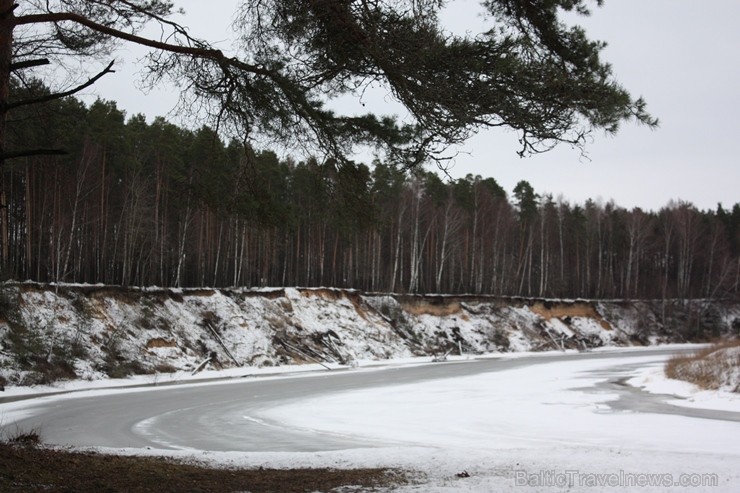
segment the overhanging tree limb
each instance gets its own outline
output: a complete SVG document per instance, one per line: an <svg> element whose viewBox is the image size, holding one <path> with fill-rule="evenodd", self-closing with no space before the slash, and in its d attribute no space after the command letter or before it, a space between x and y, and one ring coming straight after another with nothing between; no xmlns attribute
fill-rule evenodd
<svg viewBox="0 0 740 493"><path fill-rule="evenodd" d="M60 12L56 13L35 14L20 16L15 19L15 25L46 23L73 22L108 36L151 48L180 55L187 55L199 58L208 59L229 65L237 66L241 69L269 76L269 72L258 66L249 64L235 59L226 57L221 50L200 46L185 46L154 40L116 29L93 21L81 15L69 12Z"/></svg>
<svg viewBox="0 0 740 493"><path fill-rule="evenodd" d="M115 72L112 68L114 61L111 61L104 69L86 82L67 91L52 94L37 98L13 102L6 105L6 108L9 110L23 106L35 104L39 104L66 97L71 96L91 86L106 74Z"/></svg>
<svg viewBox="0 0 740 493"><path fill-rule="evenodd" d="M342 159L364 144L379 148L412 167L466 139L482 128L506 126L521 132L522 154L541 152L562 141L583 148L586 134L596 128L614 132L621 121L632 119L654 127L658 122L647 114L640 100L634 101L613 79L609 66L598 58L604 44L586 39L583 29L567 27L558 20L562 10L586 14L589 0L485 0L480 3L490 14L494 27L474 37L452 35L440 24L438 15L443 3L438 0L322 0L299 2L288 0L245 0L240 7L239 29L243 52L231 57L204 41L192 37L184 27L170 19L175 3L161 0L49 0L12 18L12 26L49 26L48 35L65 52L82 57L112 47L111 40L119 40L151 48L147 69L152 84L167 76L224 129L234 130L239 136L265 135L289 148L304 144ZM337 114L324 108L327 98L361 92L376 81L385 84L391 94L406 107L412 118L407 126L372 113L361 117ZM162 37L154 40L138 33L147 22L157 22L163 29Z"/></svg>

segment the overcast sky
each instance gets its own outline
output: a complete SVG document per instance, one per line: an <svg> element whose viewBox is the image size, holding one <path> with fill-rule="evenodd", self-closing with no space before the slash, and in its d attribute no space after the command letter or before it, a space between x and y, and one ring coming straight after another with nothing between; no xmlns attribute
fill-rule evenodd
<svg viewBox="0 0 740 493"><path fill-rule="evenodd" d="M635 97L642 96L648 101L648 110L662 122L658 130L625 123L615 137L596 134L587 148L588 158L583 158L578 150L562 146L544 154L522 159L515 154L519 148L515 132L497 130L484 132L471 139L460 151L450 172L456 178L471 173L494 178L510 193L519 180L528 180L538 193L550 193L571 202L582 202L589 198L606 201L613 199L619 205L629 208L658 209L674 198L688 201L703 209L714 209L719 201L728 206L740 201L740 42L740 2L733 0L606 0L602 8L594 7L592 17L576 19L585 27L591 38L608 42L603 58L612 64L616 77ZM130 115L143 112L149 119L169 112L178 100L172 88L162 87L145 94L137 89L138 51L124 48L118 54L117 72L107 76L95 86L94 95L114 100ZM238 0L179 0L174 3L186 9L187 15L177 19L191 28L192 34L229 47L229 27ZM453 0L444 13L443 20L454 31L479 31L478 0ZM387 94L374 95L381 103Z"/></svg>

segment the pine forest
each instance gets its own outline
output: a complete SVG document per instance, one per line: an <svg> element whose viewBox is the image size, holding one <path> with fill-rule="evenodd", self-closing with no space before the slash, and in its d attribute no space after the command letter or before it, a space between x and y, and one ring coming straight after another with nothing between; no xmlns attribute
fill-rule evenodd
<svg viewBox="0 0 740 493"><path fill-rule="evenodd" d="M740 285L740 203L703 211L686 202L672 202L658 211L628 210L612 202L573 203L538 192L523 180L509 194L491 177L474 176L453 180L429 169L401 170L392 163L376 161L369 165L314 158L302 160L280 159L275 152L247 149L240 141L223 142L212 127L189 131L159 118L149 124L141 114L128 117L114 103L100 100L88 106L72 97L14 113L8 141L43 148L64 148L67 154L18 158L3 168L4 278L44 281L171 286L331 286L375 292L473 293L536 297L629 298L706 298L737 297Z"/></svg>

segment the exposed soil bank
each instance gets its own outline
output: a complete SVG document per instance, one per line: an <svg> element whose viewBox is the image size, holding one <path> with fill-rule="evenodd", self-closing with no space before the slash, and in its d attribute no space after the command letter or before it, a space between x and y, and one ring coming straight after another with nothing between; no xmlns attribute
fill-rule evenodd
<svg viewBox="0 0 740 493"><path fill-rule="evenodd" d="M413 356L492 352L641 345L675 342L702 342L724 335L740 333L740 303L701 300L635 301L549 300L470 295L453 296L372 294L346 290L285 288L268 290L128 288L97 285L45 285L33 283L7 283L0 285L0 385L32 385L62 379L100 379L135 374L249 366L259 367L301 363L334 362L349 364L358 359L383 359Z"/></svg>

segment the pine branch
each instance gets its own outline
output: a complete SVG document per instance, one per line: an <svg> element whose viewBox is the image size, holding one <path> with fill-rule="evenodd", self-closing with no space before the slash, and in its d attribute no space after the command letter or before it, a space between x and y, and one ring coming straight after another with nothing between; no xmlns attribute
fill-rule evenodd
<svg viewBox="0 0 740 493"><path fill-rule="evenodd" d="M188 55L198 58L213 60L222 65L234 66L242 70L264 75L272 75L269 71L257 65L252 65L236 59L226 57L221 50L204 47L183 46L150 39L116 29L93 21L81 15L68 12L57 13L35 14L17 17L14 25L21 25L43 23L73 22L105 35L163 51L183 55Z"/></svg>
<svg viewBox="0 0 740 493"><path fill-rule="evenodd" d="M52 94L38 98L18 101L9 104L5 107L8 110L23 106L43 103L73 95L92 85L106 74L115 72L112 68L114 61L111 61L102 71L84 83L67 91Z"/></svg>

